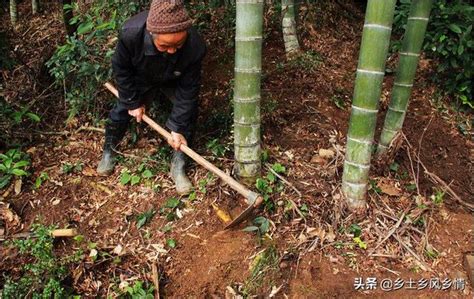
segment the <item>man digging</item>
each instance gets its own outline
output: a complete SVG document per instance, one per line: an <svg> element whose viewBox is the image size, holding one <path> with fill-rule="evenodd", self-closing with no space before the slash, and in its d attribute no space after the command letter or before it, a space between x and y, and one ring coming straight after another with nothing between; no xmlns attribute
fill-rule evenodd
<svg viewBox="0 0 474 299"><path fill-rule="evenodd" d="M153 101L163 96L168 98L174 104L166 125L171 131L172 138L167 141L174 149L170 170L171 176L175 184L177 193L182 194L187 194L192 190L192 185L185 173L185 155L179 150L180 144L187 144L192 141L194 133L198 110L198 97L201 81L201 63L206 51L205 43L194 27L185 9L183 0L153 0L149 10L138 14L129 19L123 26L115 53L112 59L112 66L119 93L119 100L110 112L105 131L105 140L102 158L97 168L97 174L102 175L108 175L112 173L116 162L114 150L122 139L132 118L140 122L147 106Z"/></svg>

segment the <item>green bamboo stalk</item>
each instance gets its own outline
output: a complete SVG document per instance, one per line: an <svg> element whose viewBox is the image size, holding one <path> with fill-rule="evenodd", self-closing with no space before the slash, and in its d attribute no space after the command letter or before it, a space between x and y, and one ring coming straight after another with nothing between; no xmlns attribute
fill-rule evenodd
<svg viewBox="0 0 474 299"><path fill-rule="evenodd" d="M261 70L262 34L263 12L263 0L236 0L236 7L235 68L234 105L234 141L235 159L236 163L234 167L235 175L245 181L250 181L259 175L261 167L260 156L260 92Z"/></svg>
<svg viewBox="0 0 474 299"><path fill-rule="evenodd" d="M432 5L433 0L413 0L411 4L405 35L402 42L402 47L400 53L400 59L391 99L385 120L377 150L377 155L380 155L387 151L392 141L402 128L411 94L420 54L427 26Z"/></svg>
<svg viewBox="0 0 474 299"><path fill-rule="evenodd" d="M367 6L358 64L357 73L354 90L352 108L348 132L347 145L342 182L342 189L346 197L349 208L354 209L364 208L373 142L379 98L380 98L385 69L385 65L389 44L396 0L369 0Z"/></svg>
<svg viewBox="0 0 474 299"><path fill-rule="evenodd" d="M14 28L16 27L18 19L17 5L17 1L15 0L10 0L10 16L11 22Z"/></svg>
<svg viewBox="0 0 474 299"><path fill-rule="evenodd" d="M39 11L39 0L32 0L32 12L33 14L37 14Z"/></svg>
<svg viewBox="0 0 474 299"><path fill-rule="evenodd" d="M281 0L281 6L283 16L282 17L282 28L283 36L285 47L286 54L289 58L300 50L299 41L298 43L296 28L295 13L294 0Z"/></svg>

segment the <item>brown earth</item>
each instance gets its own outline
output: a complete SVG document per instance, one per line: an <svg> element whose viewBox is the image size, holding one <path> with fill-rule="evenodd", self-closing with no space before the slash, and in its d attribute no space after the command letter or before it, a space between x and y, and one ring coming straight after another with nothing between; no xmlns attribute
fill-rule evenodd
<svg viewBox="0 0 474 299"><path fill-rule="evenodd" d="M140 140L134 145L124 141L121 151L127 155L111 177L97 177L94 170L99 159L103 135L94 131L75 131L82 125L91 125L80 119L63 129L64 111L52 111L47 104L50 98L62 96L59 90L47 99L40 99L38 112L53 125L40 129L62 134L35 134L28 149L32 160L33 179L45 170L51 178L36 191L28 180L19 196L10 191L2 197L20 217L22 225L6 232L11 234L27 230L38 216L43 223L77 228L87 241L96 243L99 251L121 256L121 262L116 264L106 257L94 262L86 257L71 269L71 285L77 293L87 297L117 296L121 285L140 279L151 281L151 262L159 265L161 294L171 298L194 297L225 297L243 290L251 277L252 265L263 250L274 247L279 255L276 265L265 268L265 279L250 293L267 297L274 288L282 287L276 296L298 298L384 297L421 298L469 297L473 292L468 285L464 291L400 290L391 292L354 290L354 279L371 277L396 279L467 278L461 262L464 254L472 250L473 215L445 194L442 205L435 205L429 199L440 186L434 185L419 171L419 194L404 187L414 181L409 158L406 150L401 149L395 159L401 168L396 172L375 168L371 178L375 183L369 195L369 212L363 220L346 211L339 193L344 147L363 16L360 8L351 4L352 10L348 11L336 3L323 3L322 7L309 9L299 29L301 43L307 53L314 52L299 64L285 62L282 39L269 10L263 56L264 71L262 88L263 146L269 153L271 163L277 162L287 166L285 176L303 196L286 185L283 191L270 195L275 207L273 212L266 210L259 213L272 221L269 233L261 239L254 234L237 230L221 233L222 226L211 206L213 202L234 213L243 207L239 196L215 179L208 179L206 191L198 190L196 200L182 199L178 219L170 222L160 209L175 192L166 171L159 171L148 183L132 186L119 184L121 170L127 168L133 171L142 160L166 146L152 130L140 126ZM404 132L426 167L444 180L464 200L473 202L473 143L456 128L458 115L433 105L436 89L428 80L432 68L430 63L418 73ZM221 142L231 144L231 136L219 118L228 117L233 73L233 49L209 31L205 36L210 46L204 65L200 126L197 138L197 151L208 157L213 156L205 146L208 140L222 135ZM40 94L43 90L19 89L17 82L26 76L20 69L3 72L6 93L11 99ZM19 274L17 255L5 246L0 247L0 272L14 276ZM397 232L403 242L390 238L372 253L402 213L425 223L412 225L404 221ZM88 251L86 244L77 244L71 240L59 240L57 244L58 253L67 254L80 247ZM368 245L366 250L357 246L348 228L356 222L361 228L361 239ZM136 227L136 216L151 209L158 212L141 230ZM188 172L195 186L208 177L203 169L193 165ZM387 76L382 97L381 122L389 98L393 77ZM319 149L331 149L336 153L333 161L314 162ZM232 168L232 152L227 152L226 157L212 160L229 173ZM67 174L62 173L63 164L83 163L83 170ZM412 249L432 271L423 271L414 257L403 247L402 242ZM425 256L427 243L437 252L435 259ZM41 16L31 22L50 17L55 33L62 29L50 16ZM164 161L157 159L145 165L151 169ZM385 194L388 183L398 195ZM177 243L174 249L166 245L171 238ZM19 43L20 38L11 34L12 44ZM287 208L289 201L294 201L299 208ZM339 100L345 105L341 109L334 104ZM34 51L22 44L22 52ZM159 191L153 191L151 183L159 185ZM218 28L217 14L211 22ZM383 191L376 192L375 184Z"/></svg>

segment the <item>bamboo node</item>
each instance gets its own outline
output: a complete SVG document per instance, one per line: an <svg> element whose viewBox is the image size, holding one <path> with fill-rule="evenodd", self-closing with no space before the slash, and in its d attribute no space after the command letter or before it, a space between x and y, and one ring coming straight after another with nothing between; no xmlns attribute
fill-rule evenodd
<svg viewBox="0 0 474 299"><path fill-rule="evenodd" d="M364 24L364 28L370 28L386 30L391 31L392 29L391 27L378 24Z"/></svg>
<svg viewBox="0 0 474 299"><path fill-rule="evenodd" d="M371 109L360 107L353 105L351 107L356 110L363 111L369 113L378 113L378 110L376 109Z"/></svg>
<svg viewBox="0 0 474 299"><path fill-rule="evenodd" d="M357 72L365 73L367 74L382 75L382 76L386 74L382 71L367 70L365 69L357 69Z"/></svg>
<svg viewBox="0 0 474 299"><path fill-rule="evenodd" d="M372 141L357 139L351 137L347 137L348 140L353 141L359 143L360 143L368 145L372 145L373 143Z"/></svg>
<svg viewBox="0 0 474 299"><path fill-rule="evenodd" d="M429 19L430 18L424 17L408 17L408 20L413 20L426 21L426 23Z"/></svg>
<svg viewBox="0 0 474 299"><path fill-rule="evenodd" d="M418 53L408 52L400 52L400 55L404 55L409 56L417 57L421 54Z"/></svg>

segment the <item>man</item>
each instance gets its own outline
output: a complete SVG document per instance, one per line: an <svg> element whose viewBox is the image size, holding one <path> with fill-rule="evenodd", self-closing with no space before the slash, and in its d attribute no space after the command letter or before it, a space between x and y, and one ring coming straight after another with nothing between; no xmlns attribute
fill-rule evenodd
<svg viewBox="0 0 474 299"><path fill-rule="evenodd" d="M145 111L145 107L160 94L169 98L173 103L172 111L166 123L167 128L171 130L171 139L167 141L174 149L170 170L171 176L179 194L186 194L191 191L192 185L185 173L185 157L178 147L192 141L198 109L198 97L201 81L201 63L206 51L205 43L194 27L185 9L183 0L153 0L149 10L134 16L124 24L112 62L112 66L119 93L119 99L115 107L111 110L106 128L103 155L96 172L101 175L109 175L113 171L115 164L115 149L125 134L129 121L133 118L140 122Z"/></svg>

